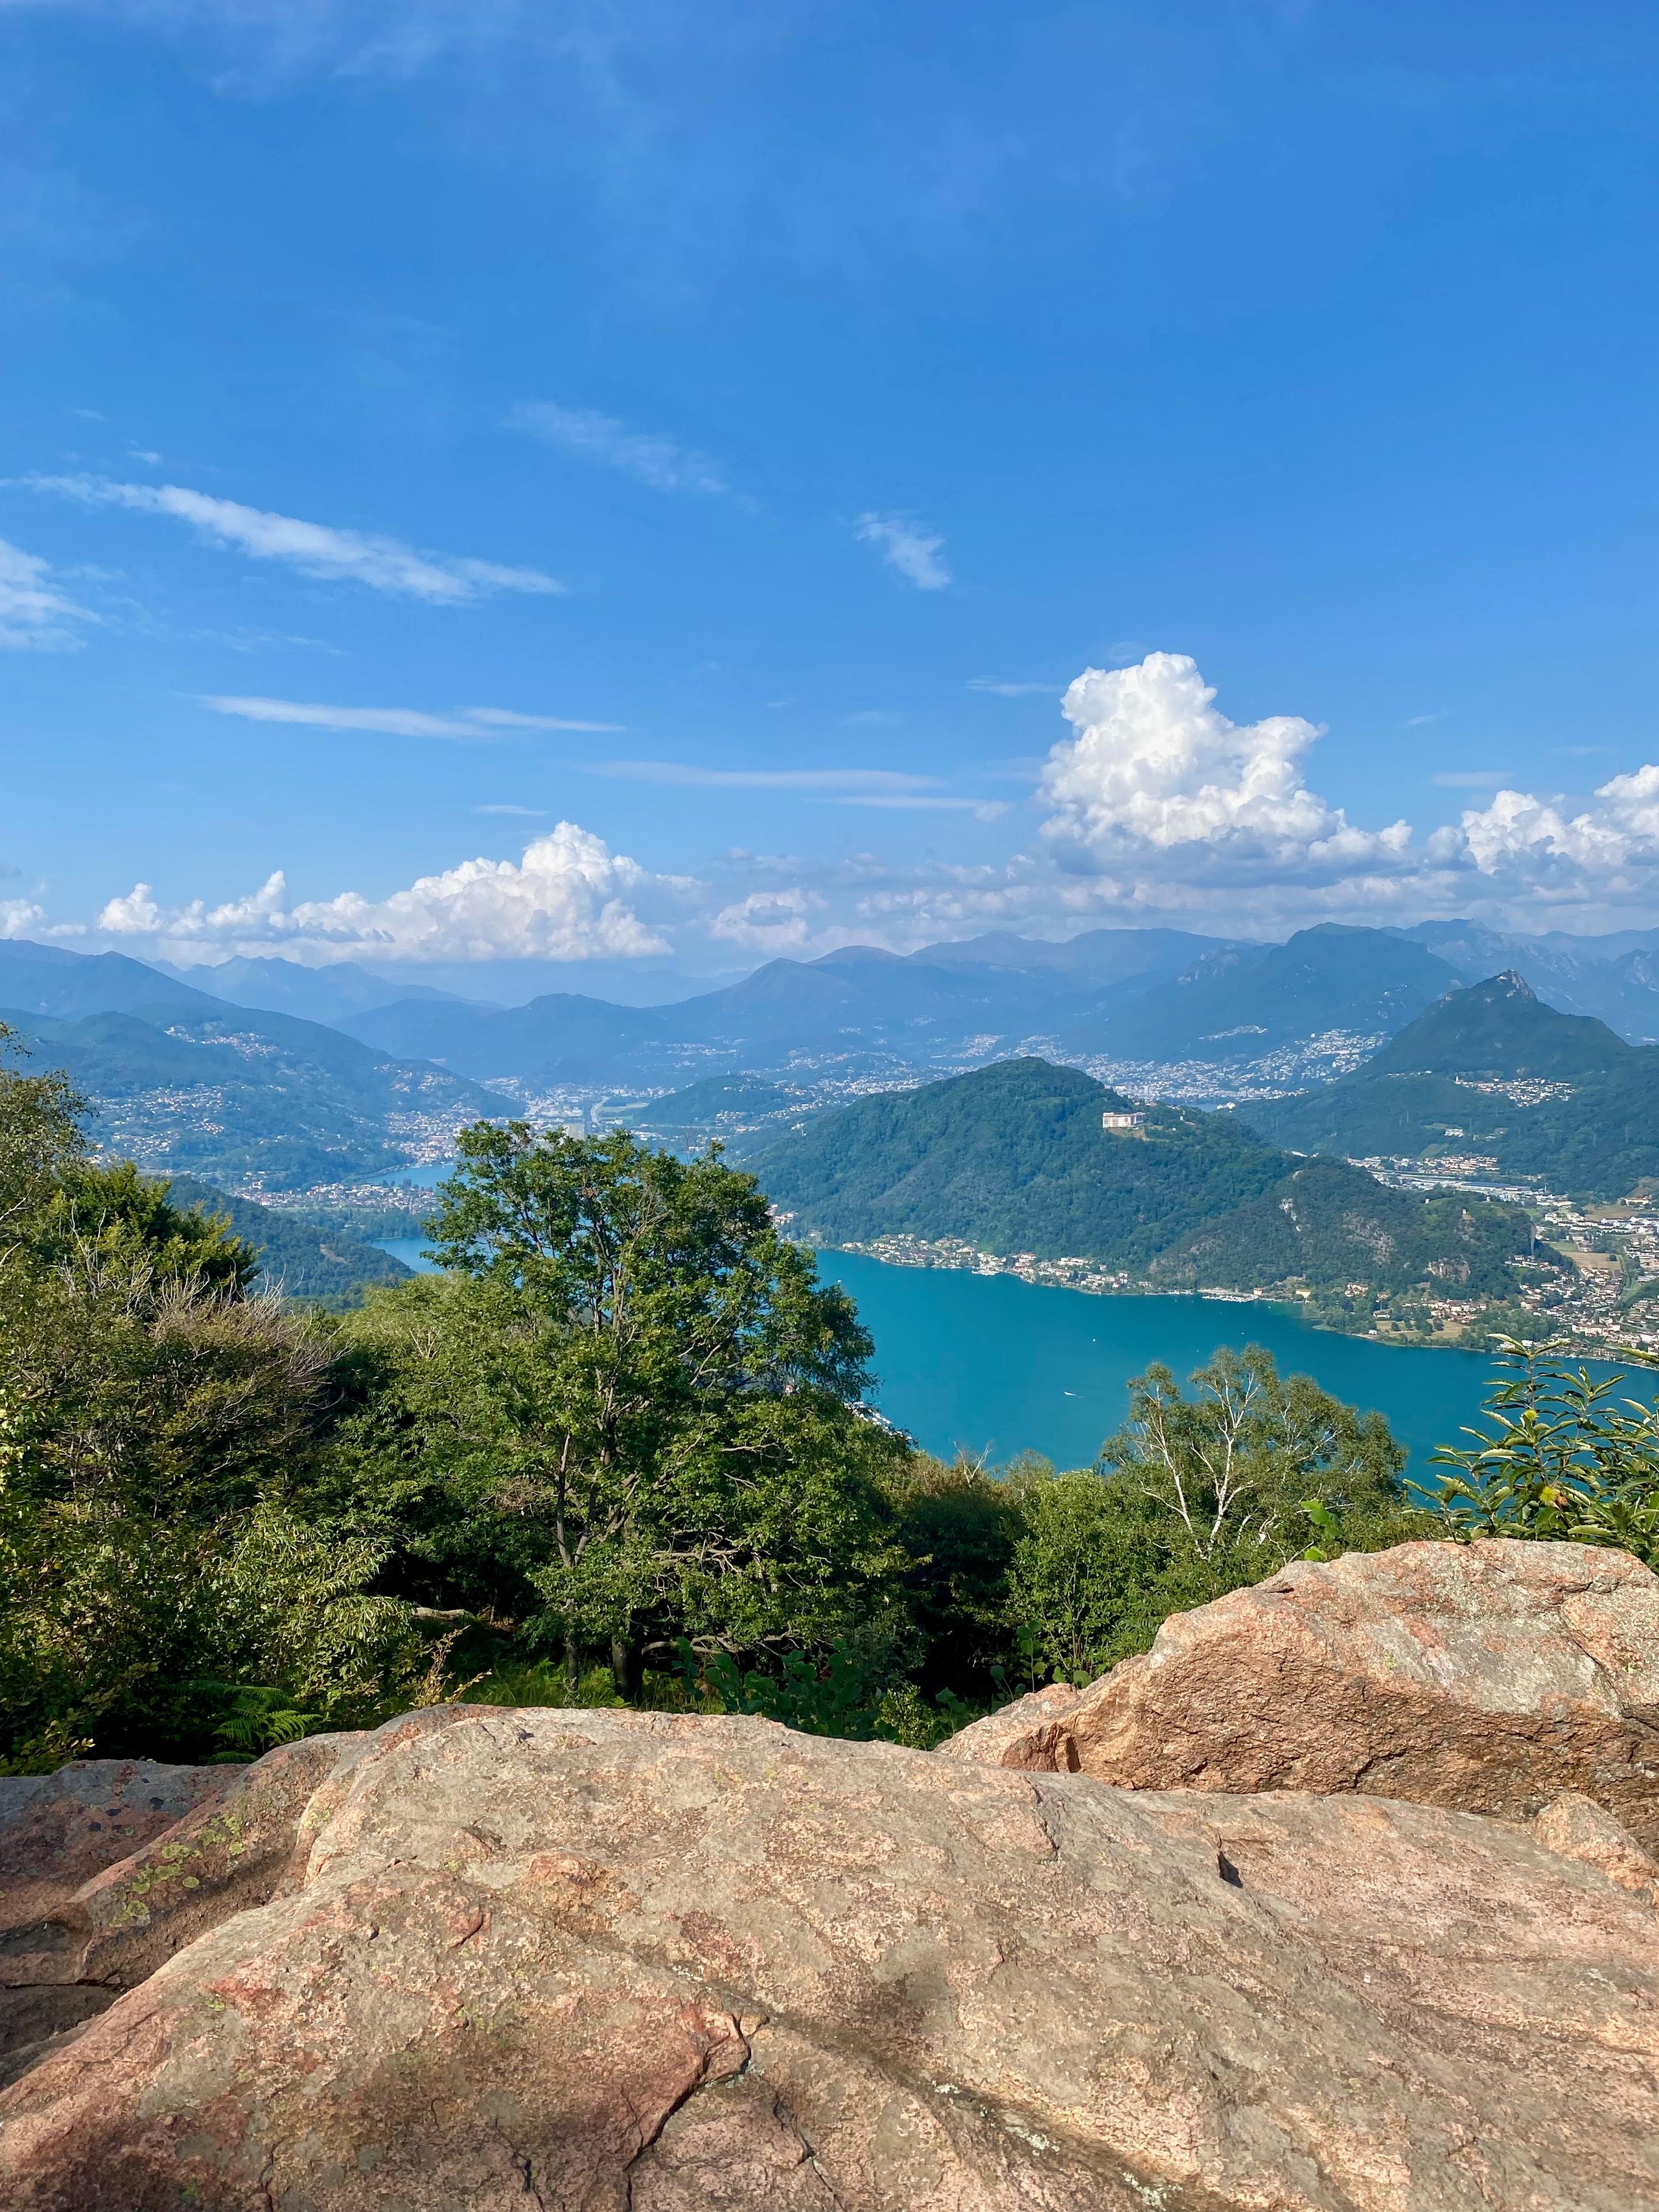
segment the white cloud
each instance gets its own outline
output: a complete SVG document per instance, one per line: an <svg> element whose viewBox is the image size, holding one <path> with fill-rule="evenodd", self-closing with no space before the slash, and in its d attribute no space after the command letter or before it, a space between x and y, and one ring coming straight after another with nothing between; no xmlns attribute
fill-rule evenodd
<svg viewBox="0 0 1659 2212"><path fill-rule="evenodd" d="M1061 707L1076 735L1055 745L1042 772L1042 792L1055 810L1043 828L1046 839L1075 866L1142 866L1164 875L1224 865L1227 872L1345 877L1364 868L1395 871L1405 860L1412 832L1403 821L1376 833L1358 830L1304 781L1301 758L1323 732L1302 717L1280 715L1240 726L1218 712L1194 662L1186 655L1153 653L1136 665L1119 670L1088 669L1068 687Z"/></svg>
<svg viewBox="0 0 1659 2212"><path fill-rule="evenodd" d="M1435 833L1428 848L1437 859L1462 861L1496 883L1555 902L1593 896L1602 902L1651 903L1659 899L1659 765L1649 764L1606 781L1577 811L1567 811L1567 802L1510 789L1498 790L1485 809L1465 811L1458 824Z"/></svg>
<svg viewBox="0 0 1659 2212"><path fill-rule="evenodd" d="M745 788L828 794L917 793L936 787L939 779L892 771L849 769L720 769L668 762L617 760L580 764L584 773L635 782L711 788Z"/></svg>
<svg viewBox="0 0 1659 2212"><path fill-rule="evenodd" d="M34 902L22 898L0 900L0 939L9 939L31 937L50 927L45 910Z"/></svg>
<svg viewBox="0 0 1659 2212"><path fill-rule="evenodd" d="M0 538L0 649L49 650L74 646L78 641L65 624L95 618L52 585L48 562Z"/></svg>
<svg viewBox="0 0 1659 2212"><path fill-rule="evenodd" d="M636 904L646 894L672 902L693 888L683 878L654 876L575 824L562 821L527 846L520 861L472 859L376 901L351 891L325 900L291 902L281 872L245 898L211 906L199 899L171 909L161 908L147 884L106 903L95 927L112 937L143 939L154 951L185 963L276 950L314 964L355 957L446 961L525 957L564 960L641 957L667 951L666 940L639 917Z"/></svg>
<svg viewBox="0 0 1659 2212"><path fill-rule="evenodd" d="M616 469L658 490L720 496L731 489L717 462L664 434L633 431L618 420L592 410L563 408L552 402L532 402L514 406L507 418L508 427L529 434L580 459Z"/></svg>
<svg viewBox="0 0 1659 2212"><path fill-rule="evenodd" d="M502 592L562 593L565 586L542 572L471 558L422 551L390 537L331 526L258 509L173 485L147 486L82 475L26 478L32 488L82 501L166 515L191 525L205 539L257 558L280 561L313 578L356 580L378 591L416 597L434 604L462 604Z"/></svg>
<svg viewBox="0 0 1659 2212"><path fill-rule="evenodd" d="M845 933L833 932L826 940L814 940L813 917L824 911L827 901L799 885L782 889L757 890L725 906L712 917L708 930L714 939L768 957L828 949L830 944L842 941Z"/></svg>
<svg viewBox="0 0 1659 2212"><path fill-rule="evenodd" d="M554 717L523 714L507 710L471 708L444 714L395 708L349 708L252 696L210 695L199 702L216 713L257 721L400 736L486 741L503 730L547 730L613 732L623 726Z"/></svg>
<svg viewBox="0 0 1659 2212"><path fill-rule="evenodd" d="M471 708L460 710L469 720L493 728L536 730L556 730L606 733L617 733L625 726L618 724L527 714L513 710L482 708Z"/></svg>
<svg viewBox="0 0 1659 2212"><path fill-rule="evenodd" d="M910 518L869 511L859 516L854 532L858 541L873 547L893 572L917 589L933 591L946 589L952 581L951 572L941 557L944 538Z"/></svg>
<svg viewBox="0 0 1659 2212"><path fill-rule="evenodd" d="M1010 698L1036 696L1052 696L1063 688L1060 684L1048 681L1001 681L981 678L969 679L965 688L975 692Z"/></svg>

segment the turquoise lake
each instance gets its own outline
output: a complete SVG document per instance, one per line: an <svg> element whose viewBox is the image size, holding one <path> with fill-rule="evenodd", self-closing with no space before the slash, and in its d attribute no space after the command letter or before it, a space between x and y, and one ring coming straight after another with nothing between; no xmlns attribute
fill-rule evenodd
<svg viewBox="0 0 1659 2212"><path fill-rule="evenodd" d="M959 1449L998 1464L1030 1448L1064 1468L1087 1464L1127 1412L1127 1382L1153 1361L1164 1361L1182 1381L1219 1346L1264 1345L1285 1373L1305 1373L1343 1401L1382 1413L1411 1455L1409 1472L1421 1476L1437 1444L1461 1444L1497 1369L1485 1354L1391 1346L1312 1328L1291 1308L1188 1297L1098 1296L1023 1282L1012 1276L897 1267L860 1256L826 1251L818 1255L821 1274L847 1288L876 1343L877 1402L883 1413L930 1451L949 1458ZM419 1268L422 1239L387 1241L381 1248ZM1619 1371L1591 1362L1596 1373Z"/></svg>
<svg viewBox="0 0 1659 2212"><path fill-rule="evenodd" d="M875 1341L879 1408L930 1450L948 1457L958 1448L1001 1463L1023 1449L1034 1449L1062 1468L1087 1464L1127 1412L1128 1379L1161 1360L1182 1380L1219 1346L1264 1345L1285 1373L1305 1373L1344 1401L1382 1413L1411 1455L1409 1472L1421 1476L1437 1443L1462 1444L1462 1426L1474 1420L1494 1365L1484 1354L1390 1346L1311 1328L1290 1309L1188 1297L1099 1296L957 1271L901 1268L857 1255L822 1252L820 1272L851 1293Z"/></svg>

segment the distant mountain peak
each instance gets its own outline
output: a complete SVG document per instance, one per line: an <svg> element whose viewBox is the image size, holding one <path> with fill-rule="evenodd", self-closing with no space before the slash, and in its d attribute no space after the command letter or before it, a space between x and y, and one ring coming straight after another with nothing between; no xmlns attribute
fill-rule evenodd
<svg viewBox="0 0 1659 2212"><path fill-rule="evenodd" d="M1570 1078L1623 1062L1634 1049L1593 1017L1565 1014L1543 1002L1517 971L1507 969L1443 996L1398 1033L1368 1065L1367 1074L1425 1073L1503 1078Z"/></svg>
<svg viewBox="0 0 1659 2212"><path fill-rule="evenodd" d="M1514 969L1507 969L1470 988L1470 995L1494 1001L1504 999L1538 1004L1537 995L1524 978Z"/></svg>

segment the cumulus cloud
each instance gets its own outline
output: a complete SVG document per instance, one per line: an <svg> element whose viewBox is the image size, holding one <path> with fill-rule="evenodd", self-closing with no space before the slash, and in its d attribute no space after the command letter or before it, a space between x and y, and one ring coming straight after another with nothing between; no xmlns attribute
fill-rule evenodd
<svg viewBox="0 0 1659 2212"><path fill-rule="evenodd" d="M1592 900L1600 905L1636 907L1659 903L1659 765L1647 764L1606 781L1573 811L1567 801L1506 788L1497 792L1484 809L1465 811L1458 823L1437 831L1427 843L1432 859L1472 869L1496 888L1553 904Z"/></svg>
<svg viewBox="0 0 1659 2212"><path fill-rule="evenodd" d="M614 732L623 726L483 708L465 708L447 715L395 708L350 708L253 696L209 695L199 702L214 712L257 721L400 736L487 741L505 730L538 730Z"/></svg>
<svg viewBox="0 0 1659 2212"><path fill-rule="evenodd" d="M0 899L0 940L31 937L50 927L46 911L33 901L25 898Z"/></svg>
<svg viewBox="0 0 1659 2212"><path fill-rule="evenodd" d="M391 537L338 528L259 509L178 486L132 484L88 475L59 477L35 476L25 479L33 489L95 506L111 506L167 516L190 525L209 543L241 551L252 558L278 561L316 579L354 580L378 591L449 605L475 601L499 592L562 593L565 586L540 571L421 550Z"/></svg>
<svg viewBox="0 0 1659 2212"><path fill-rule="evenodd" d="M1189 656L1155 652L1131 668L1085 671L1066 690L1061 708L1075 734L1054 746L1042 773L1041 792L1054 809L1043 836L1073 866L1140 865L1170 876L1181 871L1334 876L1366 869L1397 870L1405 861L1412 833L1404 821L1372 833L1358 830L1304 781L1302 757L1324 732L1300 716L1276 715L1249 725L1236 725L1214 707L1214 693Z"/></svg>
<svg viewBox="0 0 1659 2212"><path fill-rule="evenodd" d="M88 611L76 604L52 584L48 562L0 538L0 649L52 650L72 646L79 641L68 624L94 619Z"/></svg>
<svg viewBox="0 0 1659 2212"><path fill-rule="evenodd" d="M577 458L617 470L657 490L720 496L731 489L719 465L705 454L684 447L665 434L634 431L618 420L592 410L565 408L551 402L530 402L514 407L507 419L508 427L526 433Z"/></svg>
<svg viewBox="0 0 1659 2212"><path fill-rule="evenodd" d="M845 932L832 931L827 939L815 942L814 922L828 908L824 896L798 884L781 889L757 890L721 908L710 920L708 931L712 938L768 958L823 950L844 939Z"/></svg>
<svg viewBox="0 0 1659 2212"><path fill-rule="evenodd" d="M909 517L869 511L858 517L854 534L860 542L872 547L892 572L917 589L934 592L947 588L952 581L951 572L941 556L945 539Z"/></svg>
<svg viewBox="0 0 1659 2212"><path fill-rule="evenodd" d="M668 951L667 941L641 918L636 907L647 894L671 899L691 889L685 879L655 876L574 823L562 822L526 847L520 861L472 859L378 900L349 890L330 899L293 902L280 871L246 897L211 906L201 899L169 909L145 883L108 902L97 916L96 927L111 937L144 939L152 950L184 963L276 951L315 964L358 957L445 961L525 957L564 960L647 956Z"/></svg>

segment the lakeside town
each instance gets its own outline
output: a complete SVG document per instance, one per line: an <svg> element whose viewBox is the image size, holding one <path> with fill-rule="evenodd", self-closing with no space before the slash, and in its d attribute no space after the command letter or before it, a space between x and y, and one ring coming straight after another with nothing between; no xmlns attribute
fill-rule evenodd
<svg viewBox="0 0 1659 2212"><path fill-rule="evenodd" d="M1631 1200L1608 1206L1583 1206L1554 1194L1474 1185L1462 1178L1388 1171L1376 1159L1353 1162L1404 1188L1469 1188L1525 1204L1533 1214L1540 1243L1568 1264L1572 1273L1543 1285L1517 1280L1513 1303L1463 1299L1437 1293L1391 1296L1358 1281L1333 1294L1293 1281L1256 1290L1202 1285L1176 1287L1123 1271L1107 1271L1088 1257L989 1253L961 1238L895 1234L839 1248L897 1267L962 1270L1098 1295L1197 1297L1243 1304L1298 1304L1316 1324L1382 1342L1484 1351L1498 1334L1560 1341L1571 1354L1604 1358L1626 1348L1659 1349L1659 1218L1650 1200Z"/></svg>

